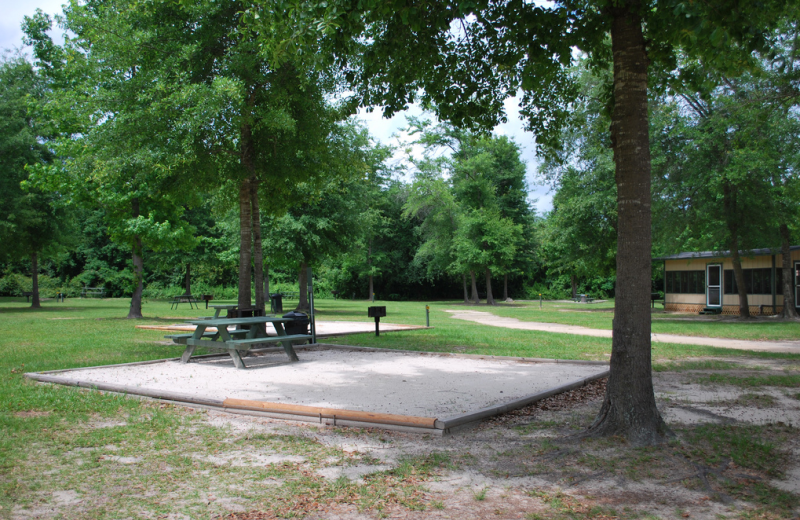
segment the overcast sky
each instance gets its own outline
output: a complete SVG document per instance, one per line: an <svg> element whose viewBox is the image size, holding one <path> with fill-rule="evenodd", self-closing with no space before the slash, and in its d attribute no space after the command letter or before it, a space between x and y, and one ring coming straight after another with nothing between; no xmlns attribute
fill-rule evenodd
<svg viewBox="0 0 800 520"><path fill-rule="evenodd" d="M536 185L536 170L535 145L533 135L523 131L522 123L519 119L517 101L512 98L505 103L509 122L495 128L495 132L513 139L519 144L522 150L522 157L527 166L531 200L538 199L535 204L537 212L541 213L552 209L552 195L547 187ZM16 0L0 0L0 50L22 48L22 33L20 27L23 17L32 15L38 7L50 15L61 13L62 0L33 0L29 2ZM405 114L398 114L390 119L382 118L380 110L376 109L370 115L363 111L358 116L364 120L373 136L382 143L398 145L398 143L392 136L399 133L406 123ZM54 31L52 35L56 42L60 41L62 33ZM408 113L420 116L420 111L413 106Z"/></svg>

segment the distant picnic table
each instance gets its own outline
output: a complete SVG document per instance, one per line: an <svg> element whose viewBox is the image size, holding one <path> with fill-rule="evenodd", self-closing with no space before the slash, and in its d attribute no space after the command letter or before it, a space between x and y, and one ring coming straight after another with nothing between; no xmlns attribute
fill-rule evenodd
<svg viewBox="0 0 800 520"><path fill-rule="evenodd" d="M96 297L103 298L105 295L105 289L101 287L92 287L84 286L81 292L80 298L89 297Z"/></svg>
<svg viewBox="0 0 800 520"><path fill-rule="evenodd" d="M171 309L175 308L175 310L180 303L189 303L191 308L199 308L198 300L194 296L190 294L185 294L181 295L173 296L173 300L171 304ZM191 307L194 305L196 307Z"/></svg>

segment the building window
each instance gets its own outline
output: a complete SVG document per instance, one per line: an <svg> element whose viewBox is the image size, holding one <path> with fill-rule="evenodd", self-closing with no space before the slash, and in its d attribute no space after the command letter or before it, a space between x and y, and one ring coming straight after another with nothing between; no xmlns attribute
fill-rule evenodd
<svg viewBox="0 0 800 520"><path fill-rule="evenodd" d="M666 292L676 294L705 294L705 271L666 271Z"/></svg>
<svg viewBox="0 0 800 520"><path fill-rule="evenodd" d="M745 281L746 293L756 295L772 295L771 286L772 268L762 268L760 269L743 269L743 273ZM738 294L738 289L733 270L725 270L724 275L724 294ZM775 286L776 294L782 295L782 287L780 271L778 270L776 274Z"/></svg>

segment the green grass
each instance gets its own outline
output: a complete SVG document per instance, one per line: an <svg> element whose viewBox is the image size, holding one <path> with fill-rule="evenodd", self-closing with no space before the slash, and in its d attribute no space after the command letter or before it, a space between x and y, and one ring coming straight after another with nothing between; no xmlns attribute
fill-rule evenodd
<svg viewBox="0 0 800 520"><path fill-rule="evenodd" d="M652 316L652 331L656 333L740 339L745 340L797 340L800 336L800 322L733 322L727 317L718 317L701 320L694 320L699 317L695 314L680 315L655 312ZM476 310L485 310L499 316L515 318L525 321L533 321L574 325L607 330L612 329L613 311L613 301L594 304L582 304L567 302L544 302L540 310L538 302L530 303L501 304L494 307L482 306L472 307Z"/></svg>

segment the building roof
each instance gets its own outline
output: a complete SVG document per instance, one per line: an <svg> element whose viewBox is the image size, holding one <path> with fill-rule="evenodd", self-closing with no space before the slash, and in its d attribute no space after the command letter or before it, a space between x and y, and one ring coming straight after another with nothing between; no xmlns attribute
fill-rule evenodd
<svg viewBox="0 0 800 520"><path fill-rule="evenodd" d="M671 260L684 259L688 260L692 259L709 258L724 258L732 256L730 251L705 251L701 252L682 252L677 254L657 257L653 257L653 260ZM781 253L781 248L763 248L761 249L756 249L743 251L739 251L739 254L744 257L749 257L771 255L777 255ZM790 246L790 251L800 250L800 245Z"/></svg>

